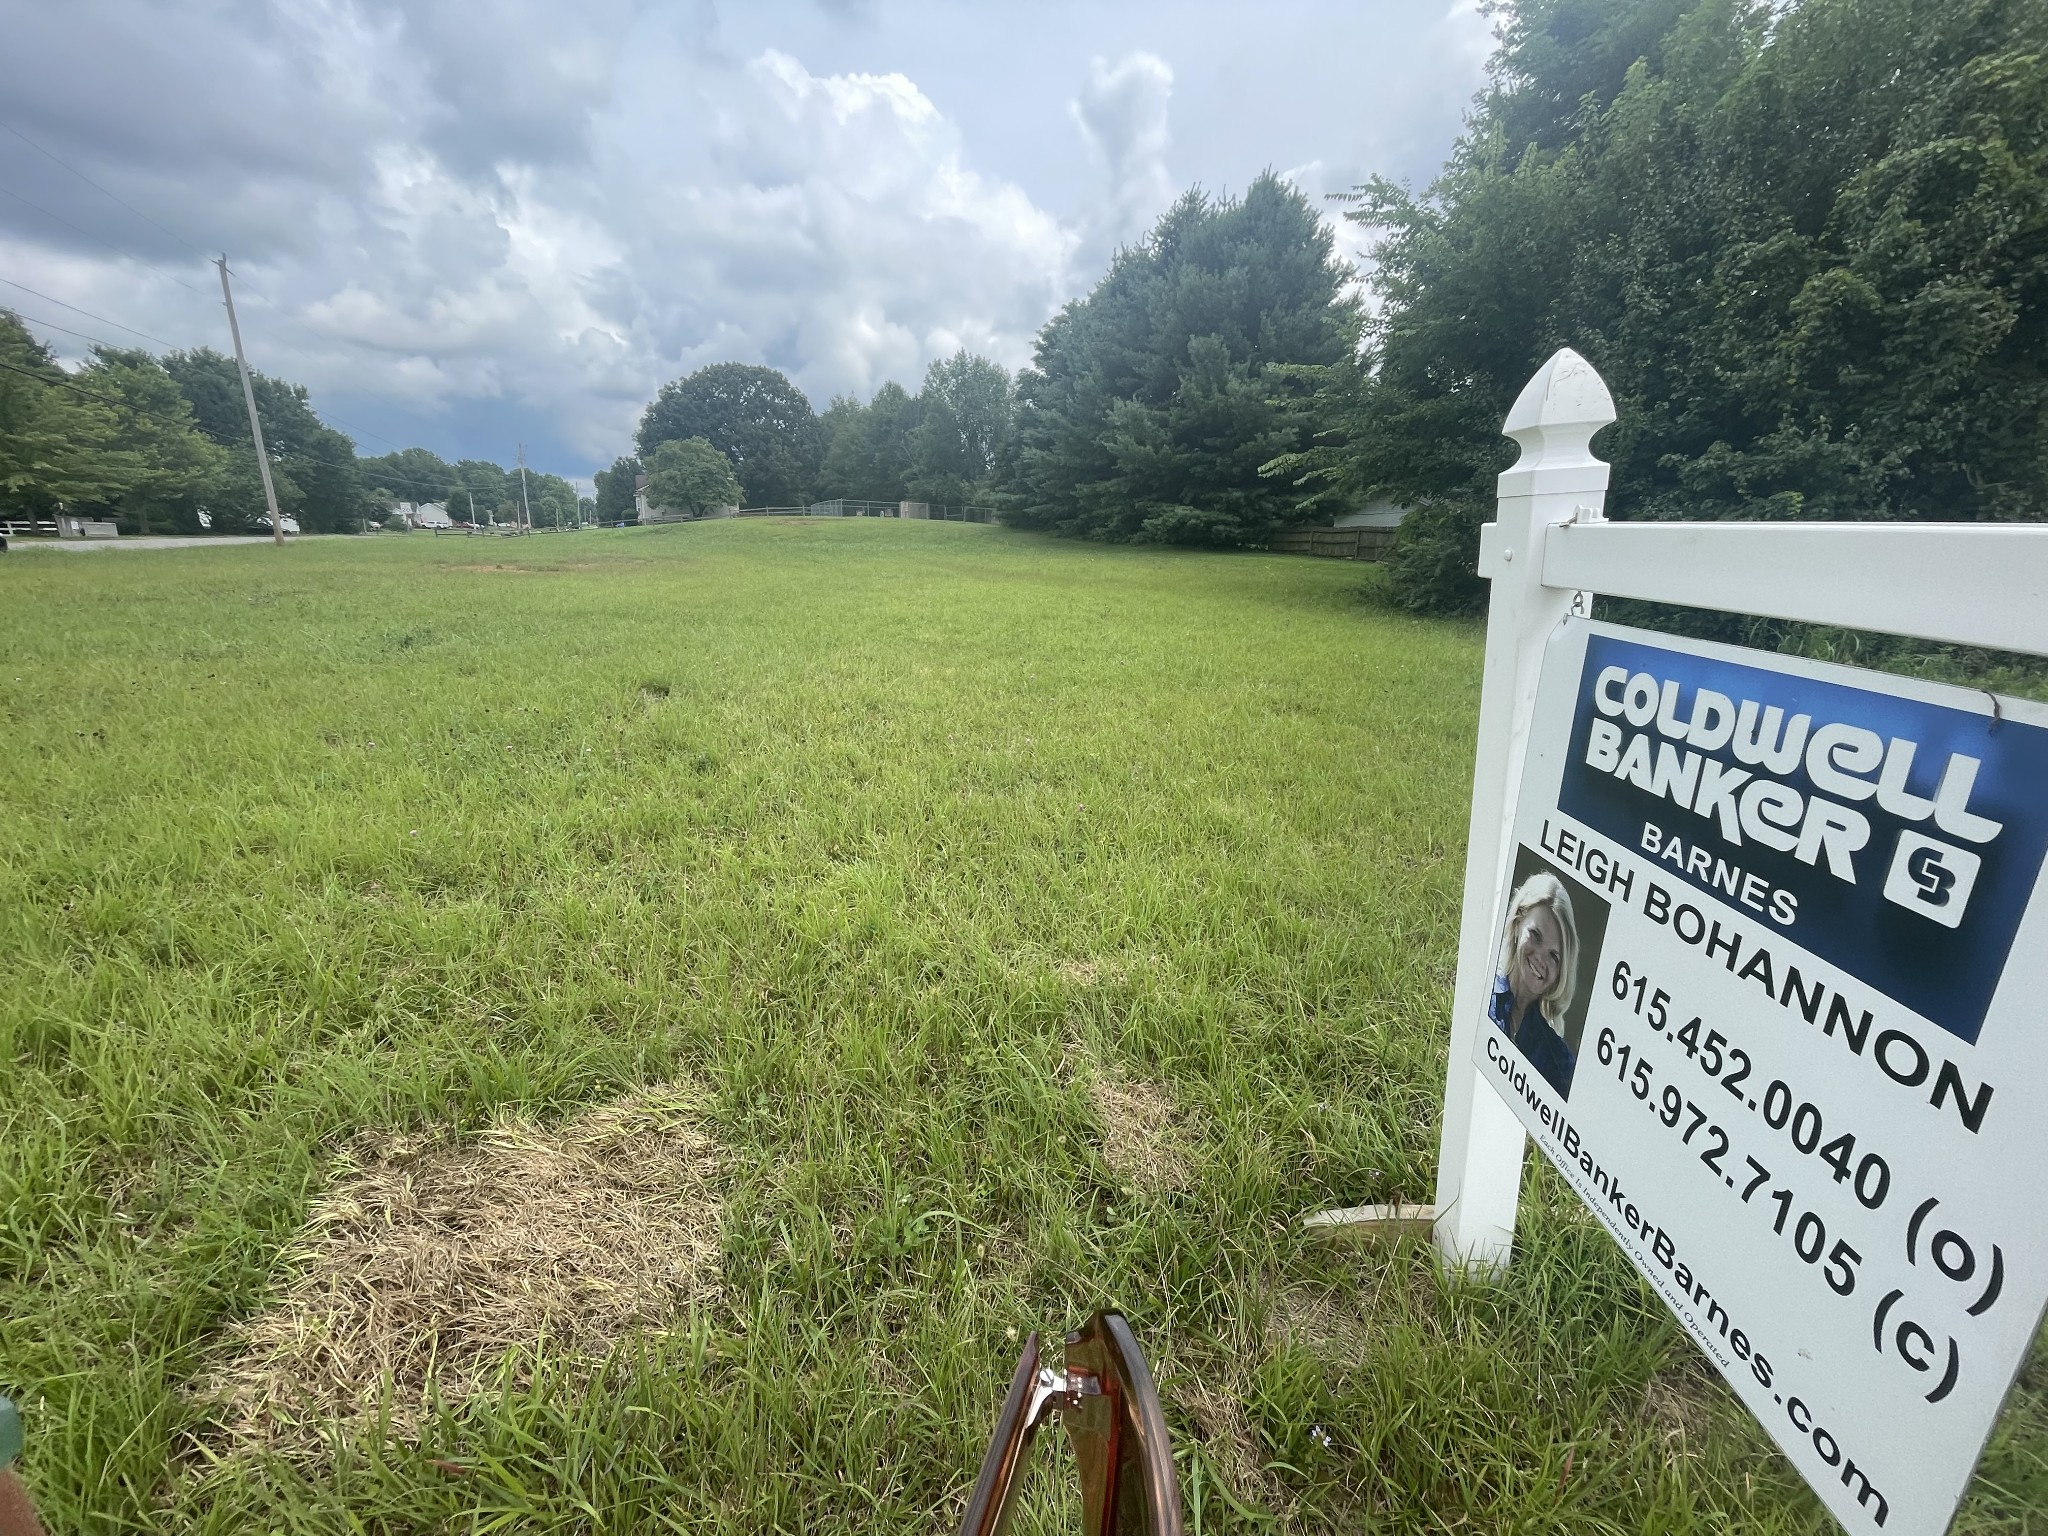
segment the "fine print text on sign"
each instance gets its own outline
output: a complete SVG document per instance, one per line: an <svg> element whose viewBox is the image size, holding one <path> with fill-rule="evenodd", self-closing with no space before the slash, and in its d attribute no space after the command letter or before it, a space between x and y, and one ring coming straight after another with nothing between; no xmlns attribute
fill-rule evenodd
<svg viewBox="0 0 2048 1536"><path fill-rule="evenodd" d="M2048 1030L2039 1011L2048 980L2048 711L1976 693L1570 619L1547 646L1515 828L1495 983L1474 1054L1480 1069L1849 1531L1921 1535L1945 1529L2048 1300L2048 1225L2038 1195L2048 1164Z"/></svg>

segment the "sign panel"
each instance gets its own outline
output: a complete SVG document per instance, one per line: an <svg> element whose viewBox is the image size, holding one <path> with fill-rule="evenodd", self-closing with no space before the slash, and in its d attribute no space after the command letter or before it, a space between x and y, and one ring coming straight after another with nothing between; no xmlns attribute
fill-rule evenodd
<svg viewBox="0 0 2048 1536"><path fill-rule="evenodd" d="M1570 618L1548 644L1513 830L1508 887L1495 928L1496 974L1474 1062L1849 1531L1920 1536L1945 1530L2048 1299L2048 1221L2037 1193L2048 1174L2048 882L2048 709L1902 679Z"/></svg>

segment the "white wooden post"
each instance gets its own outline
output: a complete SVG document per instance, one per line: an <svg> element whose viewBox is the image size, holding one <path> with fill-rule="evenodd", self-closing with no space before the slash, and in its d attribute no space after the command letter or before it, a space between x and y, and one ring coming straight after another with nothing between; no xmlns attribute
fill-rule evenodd
<svg viewBox="0 0 2048 1536"><path fill-rule="evenodd" d="M1611 395L1593 367L1568 347L1555 353L1520 393L1502 428L1523 450L1516 464L1499 476L1497 521L1482 528L1479 571L1491 588L1433 1233L1440 1253L1462 1268L1497 1269L1506 1265L1512 1245L1525 1136L1519 1121L1480 1079L1471 1051L1494 979L1499 901L1509 862L1509 792L1522 773L1544 642L1580 595L1571 589L1544 586L1545 541L1557 525L1601 519L1611 466L1590 454L1590 438L1616 417Z"/></svg>

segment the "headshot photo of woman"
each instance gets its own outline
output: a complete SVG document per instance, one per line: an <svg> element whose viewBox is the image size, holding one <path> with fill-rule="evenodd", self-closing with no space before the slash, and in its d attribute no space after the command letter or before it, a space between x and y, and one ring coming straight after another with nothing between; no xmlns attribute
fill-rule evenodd
<svg viewBox="0 0 2048 1536"><path fill-rule="evenodd" d="M1568 1096L1577 1058L1566 1037L1566 1016L1575 995L1579 962L1579 938L1570 894L1556 875L1540 871L1523 880L1509 903L1499 964L1489 1007L1489 1018L1514 1042L1526 1060L1562 1098Z"/></svg>

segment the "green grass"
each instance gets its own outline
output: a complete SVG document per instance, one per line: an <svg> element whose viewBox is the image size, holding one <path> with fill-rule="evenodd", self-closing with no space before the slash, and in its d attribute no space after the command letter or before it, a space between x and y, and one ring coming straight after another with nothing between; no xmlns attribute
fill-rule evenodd
<svg viewBox="0 0 2048 1536"><path fill-rule="evenodd" d="M1367 574L1333 561L1100 550L973 526L755 523L491 541L409 537L203 552L10 555L0 562L0 1379L29 1411L27 1474L59 1530L934 1532L956 1519L1023 1330L1121 1302L1158 1370L1197 1530L1809 1531L1830 1523L1554 1177L1531 1172L1516 1266L1499 1287L1455 1284L1415 1245L1377 1254L1311 1245L1289 1223L1318 1206L1430 1197L1479 657L1477 629L1396 618L1359 599ZM667 1333L621 1350L594 1381L548 1356L507 1364L503 1389L442 1413L417 1445L341 1430L320 1465L242 1460L201 1475L184 1449L210 1412L192 1390L233 1322L260 1307L336 1151L366 1127L482 1126L508 1105L553 1117L671 1077L700 1084L723 1159L722 1291ZM2022 1533L2048 1526L2048 1372L2038 1355L1988 1454L1961 1528ZM1107 1162L1088 1084L1097 1073L1160 1084L1179 1109L1185 1184L1135 1184Z"/></svg>

